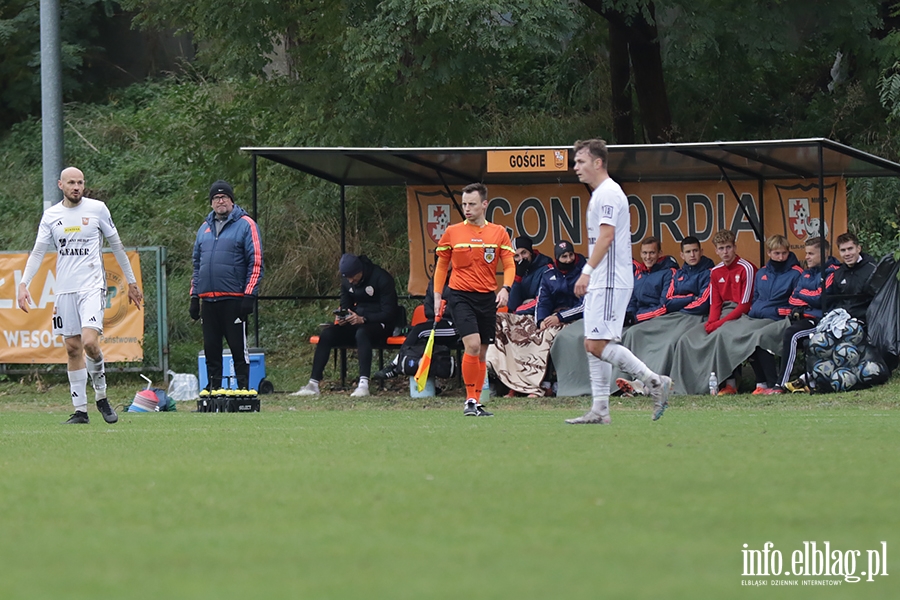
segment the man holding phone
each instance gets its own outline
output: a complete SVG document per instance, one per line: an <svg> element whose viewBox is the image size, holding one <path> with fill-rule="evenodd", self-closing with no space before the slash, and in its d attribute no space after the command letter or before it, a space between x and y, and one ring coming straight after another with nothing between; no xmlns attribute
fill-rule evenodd
<svg viewBox="0 0 900 600"><path fill-rule="evenodd" d="M351 393L352 397L369 396L369 380L371 369L373 346L384 342L393 330L399 311L394 279L387 271L371 262L366 256L345 254L341 257L339 267L342 278L340 308L334 311L335 323L325 328L320 334L313 361L312 374L308 384L293 394L299 396L314 396L320 394L319 386L332 349L337 346L357 346L359 362L359 381L356 389Z"/></svg>

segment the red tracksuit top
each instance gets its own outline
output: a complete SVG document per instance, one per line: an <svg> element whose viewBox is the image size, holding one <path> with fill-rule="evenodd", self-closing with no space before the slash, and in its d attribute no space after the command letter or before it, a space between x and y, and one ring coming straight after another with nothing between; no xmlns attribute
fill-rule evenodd
<svg viewBox="0 0 900 600"><path fill-rule="evenodd" d="M728 267L723 263L719 263L710 271L710 305L709 322L734 320L749 312L753 295L753 285L756 269L754 265L738 256ZM735 302L738 306L726 316L721 315L723 302Z"/></svg>

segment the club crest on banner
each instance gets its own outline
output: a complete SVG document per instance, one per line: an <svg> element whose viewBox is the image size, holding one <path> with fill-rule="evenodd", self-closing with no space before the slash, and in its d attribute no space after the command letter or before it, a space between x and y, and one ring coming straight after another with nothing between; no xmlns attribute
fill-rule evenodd
<svg viewBox="0 0 900 600"><path fill-rule="evenodd" d="M791 231L798 239L803 240L819 236L819 219L810 217L809 198L791 198L789 201L789 224ZM828 237L828 226L826 222L825 227L825 236Z"/></svg>
<svg viewBox="0 0 900 600"><path fill-rule="evenodd" d="M818 185L802 185L784 186L776 185L782 209L782 216L786 221L786 228L785 235L801 244L808 239L819 237L820 233L820 220L819 216L821 209L816 199L818 195ZM824 211L825 215L824 232L826 240L830 238L837 205L836 184L824 185Z"/></svg>
<svg viewBox="0 0 900 600"><path fill-rule="evenodd" d="M566 167L567 159L567 152L566 152L557 149L554 153L554 166L558 169L562 169Z"/></svg>
<svg viewBox="0 0 900 600"><path fill-rule="evenodd" d="M427 207L427 218L426 229L429 236L436 244L440 240L450 223L450 204L429 204Z"/></svg>
<svg viewBox="0 0 900 600"><path fill-rule="evenodd" d="M806 238L807 234L807 229L809 222L809 202L807 198L791 198L788 200L789 206L789 223L791 230L795 236L802 240Z"/></svg>

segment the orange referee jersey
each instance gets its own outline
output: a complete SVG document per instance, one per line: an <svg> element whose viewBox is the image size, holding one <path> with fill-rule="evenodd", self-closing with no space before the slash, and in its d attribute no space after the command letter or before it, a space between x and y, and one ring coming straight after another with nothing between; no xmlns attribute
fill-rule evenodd
<svg viewBox="0 0 900 600"><path fill-rule="evenodd" d="M465 222L448 226L436 249L439 260L434 279L434 291L442 294L447 272L446 267L448 260L452 265L449 284L454 290L477 292L492 292L497 289L496 278L496 268L498 261L503 263L504 285L512 285L515 275L514 253L507 230L499 225L487 222L481 228Z"/></svg>

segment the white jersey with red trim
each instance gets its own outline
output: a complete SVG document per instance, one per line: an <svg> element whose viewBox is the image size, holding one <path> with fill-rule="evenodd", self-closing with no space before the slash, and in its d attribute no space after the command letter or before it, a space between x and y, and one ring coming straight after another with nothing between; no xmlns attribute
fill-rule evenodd
<svg viewBox="0 0 900 600"><path fill-rule="evenodd" d="M106 282L102 256L103 239L118 234L111 215L105 203L94 199L83 197L77 206L67 208L60 202L45 210L38 228L37 243L57 248L56 283L54 287L54 294L70 293L92 289L106 289Z"/></svg>
<svg viewBox="0 0 900 600"><path fill-rule="evenodd" d="M621 187L612 178L607 178L593 191L587 210L588 258L590 257L599 235L601 225L612 225L615 229L615 235L608 251L590 277L589 289L634 289L630 223L630 215L627 197Z"/></svg>

